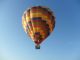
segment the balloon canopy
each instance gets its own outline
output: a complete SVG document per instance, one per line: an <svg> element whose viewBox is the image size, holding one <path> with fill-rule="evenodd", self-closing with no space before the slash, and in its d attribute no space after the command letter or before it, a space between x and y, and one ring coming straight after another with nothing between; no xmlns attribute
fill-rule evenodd
<svg viewBox="0 0 80 60"><path fill-rule="evenodd" d="M50 9L42 6L35 6L33 7L32 7L25 11L22 17L22 25L24 29L24 30L30 37L34 42L36 44L36 48L39 49L40 48L40 44L48 37L53 30L55 26L55 19L54 15Z"/></svg>

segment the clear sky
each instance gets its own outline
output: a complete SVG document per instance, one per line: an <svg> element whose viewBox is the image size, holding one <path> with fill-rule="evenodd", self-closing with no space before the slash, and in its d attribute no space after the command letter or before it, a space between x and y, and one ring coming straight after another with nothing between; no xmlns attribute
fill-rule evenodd
<svg viewBox="0 0 80 60"><path fill-rule="evenodd" d="M0 60L80 60L80 1L78 0L0 0ZM56 18L56 23L54 31L41 45L41 49L40 50L36 50L34 46L34 43L32 41L24 31L22 27L22 16L24 11L28 8L34 6L39 6L37 5L45 6L49 7L54 13Z"/></svg>

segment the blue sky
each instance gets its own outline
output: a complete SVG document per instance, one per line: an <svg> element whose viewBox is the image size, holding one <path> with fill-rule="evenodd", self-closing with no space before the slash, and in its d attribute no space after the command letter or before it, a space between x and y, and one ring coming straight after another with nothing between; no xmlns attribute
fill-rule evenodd
<svg viewBox="0 0 80 60"><path fill-rule="evenodd" d="M0 0L0 60L80 60L80 1L78 0ZM32 41L24 31L22 27L22 19L21 21L23 13L27 8L34 6L39 6L37 5L45 6L49 7L54 13L56 18L56 25L54 31L41 45L41 49L40 50L36 50L34 46L34 43Z"/></svg>

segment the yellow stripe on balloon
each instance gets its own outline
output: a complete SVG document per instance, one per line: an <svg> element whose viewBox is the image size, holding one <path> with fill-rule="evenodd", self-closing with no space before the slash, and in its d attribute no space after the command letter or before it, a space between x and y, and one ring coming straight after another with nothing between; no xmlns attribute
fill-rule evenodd
<svg viewBox="0 0 80 60"><path fill-rule="evenodd" d="M26 31L26 22L23 16L22 19L22 23L25 33Z"/></svg>

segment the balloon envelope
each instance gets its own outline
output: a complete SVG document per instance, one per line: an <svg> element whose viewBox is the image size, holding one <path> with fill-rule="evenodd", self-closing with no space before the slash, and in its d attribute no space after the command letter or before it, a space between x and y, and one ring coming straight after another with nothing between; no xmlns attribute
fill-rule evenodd
<svg viewBox="0 0 80 60"><path fill-rule="evenodd" d="M53 12L52 14L52 10L51 12L50 9L45 7L39 6L35 6L33 7L32 7L24 12L23 16L22 17L22 25L24 29L24 30L30 37L35 43L37 45L38 45L48 37L53 30L55 26L55 18Z"/></svg>

